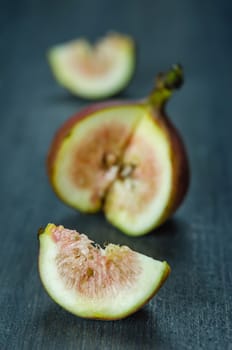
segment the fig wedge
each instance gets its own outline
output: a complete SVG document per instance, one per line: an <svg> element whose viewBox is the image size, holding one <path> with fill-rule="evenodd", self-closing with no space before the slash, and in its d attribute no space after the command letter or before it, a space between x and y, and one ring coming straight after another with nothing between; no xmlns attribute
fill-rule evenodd
<svg viewBox="0 0 232 350"><path fill-rule="evenodd" d="M170 272L170 268L167 262L161 262L136 252L125 246L120 246L112 244L107 245L104 249L94 243L85 235L73 230L66 229L62 226L56 226L53 224L48 224L46 228L39 231L40 250L39 257L39 271L42 283L50 296L55 302L70 312L80 317L107 320L114 320L126 317L138 310L154 296L167 278Z"/></svg>
<svg viewBox="0 0 232 350"><path fill-rule="evenodd" d="M48 155L47 164L49 179L57 195L66 203L75 208L85 212L94 212L103 209L108 220L122 231L128 235L139 236L147 233L161 224L171 216L183 201L189 185L189 169L188 160L183 142L179 134L166 115L164 109L166 102L176 88L182 84L182 69L178 64L165 74L160 74L157 78L156 87L148 98L138 101L124 101L100 103L91 106L81 111L68 120L58 131L51 145Z"/></svg>
<svg viewBox="0 0 232 350"><path fill-rule="evenodd" d="M83 98L92 99L102 99L113 95L121 91L127 86L133 75L135 70L135 47L134 40L129 36L117 33L109 33L107 36L97 42L93 45L84 39L79 39L54 46L48 52L48 61L55 77L58 82L72 93Z"/></svg>

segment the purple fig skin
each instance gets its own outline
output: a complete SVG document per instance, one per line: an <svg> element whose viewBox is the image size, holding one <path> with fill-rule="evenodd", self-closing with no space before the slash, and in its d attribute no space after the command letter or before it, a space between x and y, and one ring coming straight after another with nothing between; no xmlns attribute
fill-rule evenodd
<svg viewBox="0 0 232 350"><path fill-rule="evenodd" d="M166 133L170 143L172 171L172 187L171 193L170 200L162 216L159 221L156 225L156 227L160 225L166 221L179 207L182 203L188 191L190 183L190 172L189 163L185 146L179 133L168 117L163 113L159 114L159 111L154 111L154 118L159 124L163 131Z"/></svg>

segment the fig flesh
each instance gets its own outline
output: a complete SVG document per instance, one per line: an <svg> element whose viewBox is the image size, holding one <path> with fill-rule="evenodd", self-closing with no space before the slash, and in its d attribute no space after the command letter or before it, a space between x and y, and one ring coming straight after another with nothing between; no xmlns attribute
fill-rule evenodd
<svg viewBox="0 0 232 350"><path fill-rule="evenodd" d="M135 312L151 299L166 280L170 272L170 268L167 262L161 262L136 252L125 246L120 246L112 244L107 245L104 249L94 243L85 235L73 230L66 229L62 226L56 226L53 224L48 224L44 230L40 230L39 235L40 246L39 261L39 269L41 280L46 290L51 297L57 303L65 309L78 316L86 318L109 320L121 319Z"/></svg>
<svg viewBox="0 0 232 350"><path fill-rule="evenodd" d="M47 161L49 179L57 195L66 203L75 208L85 212L94 212L103 209L108 220L122 231L130 235L137 236L147 233L161 224L174 213L184 199L189 183L189 171L188 160L183 142L179 134L167 117L164 111L164 104L173 91L179 84L183 72L179 66L175 66L166 75L158 77L156 88L147 99L135 102L109 102L93 105L78 113L64 124L57 133L50 148Z"/></svg>
<svg viewBox="0 0 232 350"><path fill-rule="evenodd" d="M117 33L109 33L107 36L92 45L86 39L79 39L54 46L48 52L48 60L54 76L59 83L75 95L89 99L99 99L114 95L122 90L127 86L133 75L135 70L135 46L134 41L131 37Z"/></svg>

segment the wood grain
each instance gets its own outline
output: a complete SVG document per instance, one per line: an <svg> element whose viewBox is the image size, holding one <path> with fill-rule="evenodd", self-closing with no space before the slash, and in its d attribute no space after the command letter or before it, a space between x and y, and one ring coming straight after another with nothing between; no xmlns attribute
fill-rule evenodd
<svg viewBox="0 0 232 350"><path fill-rule="evenodd" d="M19 2L0 2L0 149L1 159L0 182L1 213L0 276L0 348L5 350L44 349L118 350L125 349L161 350L202 349L231 349L232 339L232 241L231 237L232 183L231 132L232 128L231 89L231 25L232 3L228 1L144 1L101 0L97 1L31 1L23 0ZM45 160L48 147L56 130L67 118L88 103L71 96L56 84L47 65L45 55L47 48L56 43L84 35L92 39L101 36L111 28L132 35L137 39L139 50L137 75L121 98L132 98L146 95L151 88L154 76L158 71L167 69L172 63L181 62L185 69L185 84L168 105L168 114L183 135L189 153L192 177L190 191L185 202L173 219L148 236L133 239L125 236L106 223L102 215L84 216L63 205L55 196L49 186L45 170ZM110 242L126 244L139 251L155 258L168 260L172 268L172 274L157 296L139 312L122 321L106 322L85 320L72 316L53 303L42 288L37 271L37 257L38 253L37 230L49 222L66 225L87 233L99 243Z"/></svg>

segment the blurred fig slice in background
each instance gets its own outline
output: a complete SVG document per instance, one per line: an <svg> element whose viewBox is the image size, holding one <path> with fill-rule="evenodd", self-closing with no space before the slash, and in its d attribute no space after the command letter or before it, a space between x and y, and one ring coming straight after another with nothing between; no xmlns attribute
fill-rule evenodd
<svg viewBox="0 0 232 350"><path fill-rule="evenodd" d="M129 83L134 73L135 69L136 53L134 40L129 36L116 33L109 33L107 36L93 44L84 39L79 39L54 46L48 52L48 60L53 73L58 83L77 96L88 99L99 99L106 98L122 91Z"/></svg>

